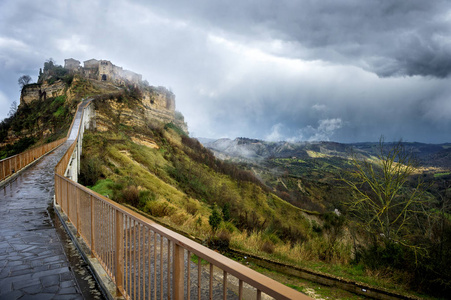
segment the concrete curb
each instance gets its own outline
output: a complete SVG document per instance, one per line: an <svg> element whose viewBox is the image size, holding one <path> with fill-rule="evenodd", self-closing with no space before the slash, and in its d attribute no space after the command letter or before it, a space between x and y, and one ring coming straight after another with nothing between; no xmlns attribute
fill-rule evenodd
<svg viewBox="0 0 451 300"><path fill-rule="evenodd" d="M66 214L62 211L60 206L55 203L55 197L53 203L54 210L74 244L78 250L83 259L89 266L93 276L99 285L102 293L106 299L113 300L120 300L125 299L121 296L118 296L116 286L113 281L101 265L97 258L94 257L90 249L80 236L77 235L77 231L73 224L69 220Z"/></svg>
<svg viewBox="0 0 451 300"><path fill-rule="evenodd" d="M360 295L374 299L387 300L422 300L418 297L413 295L406 295L387 290L376 286L372 286L364 283L358 282L324 273L305 268L292 266L253 255L236 250L230 249L230 253L242 257L246 257L245 261L270 270L274 270L284 274L301 278L331 287L335 287Z"/></svg>

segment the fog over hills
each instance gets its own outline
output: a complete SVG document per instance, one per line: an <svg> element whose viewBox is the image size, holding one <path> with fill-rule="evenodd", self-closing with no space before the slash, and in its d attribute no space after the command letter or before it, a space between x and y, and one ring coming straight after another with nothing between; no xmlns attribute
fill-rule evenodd
<svg viewBox="0 0 451 300"><path fill-rule="evenodd" d="M348 144L324 141L320 142L288 142L284 141L276 142L270 142L261 140L244 138L237 138L233 140L224 138L216 140L206 139L198 139L203 145L213 151L218 158L252 162L272 158L290 158L294 157L302 159L304 158L324 156L333 157L348 158L354 153L367 157L377 154L379 144L374 142L360 143L352 143ZM406 150L412 153L419 161L422 166L451 168L451 143L441 144L409 143L405 141L403 144ZM392 143L387 143L388 148Z"/></svg>

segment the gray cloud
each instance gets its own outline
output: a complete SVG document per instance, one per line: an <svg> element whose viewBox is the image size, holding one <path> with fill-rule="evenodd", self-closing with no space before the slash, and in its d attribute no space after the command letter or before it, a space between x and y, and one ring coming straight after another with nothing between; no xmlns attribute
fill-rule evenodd
<svg viewBox="0 0 451 300"><path fill-rule="evenodd" d="M82 61L92 58L109 59L115 64L142 74L151 84L168 86L176 93L177 109L182 111L193 135L213 138L242 136L275 140L309 140L326 139L345 142L377 140L382 133L389 139L403 138L409 141L448 142L451 125L450 88L449 81L451 45L448 41L451 28L450 4L445 1L269 1L239 1L231 5L229 1L144 1L99 1L55 2L50 8L46 1L22 1L5 0L0 3L0 117L5 117L11 102L19 99L18 77L28 73L35 79L45 60L52 57L61 65L65 58L72 57Z"/></svg>
<svg viewBox="0 0 451 300"><path fill-rule="evenodd" d="M439 77L447 77L451 70L451 63L449 59L451 52L451 45L448 41L451 31L450 7L448 1L387 1L383 0L361 1L287 1L265 0L256 2L250 1L240 1L231 5L229 1L213 1L198 0L190 2L190 6L183 6L179 9L180 1L165 1L157 3L166 11L173 11L181 18L194 19L207 26L212 26L221 31L225 28L232 34L240 36L244 40L254 39L267 40L278 40L285 46L272 48L274 54L304 59L332 61L338 63L352 64L365 69L383 77L390 76L417 75Z"/></svg>

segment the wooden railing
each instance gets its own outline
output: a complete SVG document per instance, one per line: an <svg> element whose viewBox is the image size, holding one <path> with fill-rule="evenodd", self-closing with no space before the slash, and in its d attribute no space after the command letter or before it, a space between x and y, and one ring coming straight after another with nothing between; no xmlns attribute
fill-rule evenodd
<svg viewBox="0 0 451 300"><path fill-rule="evenodd" d="M55 168L55 202L60 206L76 229L78 234L90 248L92 252L116 285L118 293L128 299L244 299L262 299L262 295L266 294L276 299L310 299L309 297L275 281L158 224L115 202L65 177L64 173L77 141L75 141ZM78 139L82 137L79 130Z"/></svg>
<svg viewBox="0 0 451 300"><path fill-rule="evenodd" d="M28 150L16 155L0 160L0 181L1 181L19 171L45 154L53 150L65 142L67 138L63 138L56 141Z"/></svg>

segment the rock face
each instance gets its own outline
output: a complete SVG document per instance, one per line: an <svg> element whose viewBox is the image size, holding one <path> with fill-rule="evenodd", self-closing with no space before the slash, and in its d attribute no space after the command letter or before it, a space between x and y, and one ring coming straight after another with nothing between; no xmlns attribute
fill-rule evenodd
<svg viewBox="0 0 451 300"><path fill-rule="evenodd" d="M48 98L52 97L56 97L65 94L66 85L63 81L59 80L51 84L47 83L26 85L22 90L20 100L20 104L28 104L33 101L42 99L44 96Z"/></svg>
<svg viewBox="0 0 451 300"><path fill-rule="evenodd" d="M96 116L97 130L104 131L111 129L118 124L134 127L138 127L147 126L155 122L166 124L171 122L181 128L184 132L188 133L188 129L186 123L176 117L175 108L175 94L162 87L155 88L153 87L147 87L142 90L142 97L131 105L116 98L108 99L104 100L100 99L95 101L97 107L96 111L97 117Z"/></svg>
<svg viewBox="0 0 451 300"><path fill-rule="evenodd" d="M142 104L146 110L145 112L148 117L155 117L167 123L173 121L175 117L175 95L169 91L164 88L161 87L153 89L146 89L143 93Z"/></svg>

